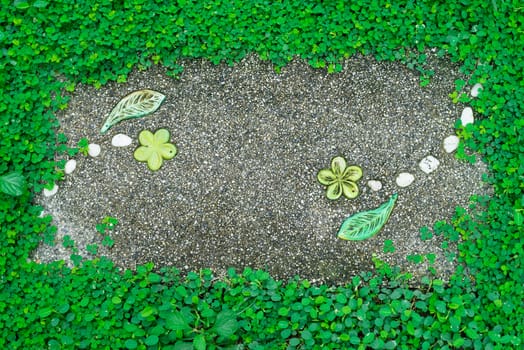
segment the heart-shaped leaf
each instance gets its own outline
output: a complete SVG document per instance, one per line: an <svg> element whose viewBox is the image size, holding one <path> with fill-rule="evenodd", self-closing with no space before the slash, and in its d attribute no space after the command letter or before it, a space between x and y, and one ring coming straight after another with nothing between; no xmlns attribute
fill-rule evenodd
<svg viewBox="0 0 524 350"><path fill-rule="evenodd" d="M8 174L0 177L0 191L13 196L21 196L25 187L25 179L22 174L16 172L12 172Z"/></svg>
<svg viewBox="0 0 524 350"><path fill-rule="evenodd" d="M141 117L155 112L159 107L165 98L165 95L155 91L147 89L143 89L130 93L120 100L110 113L100 131L101 134L105 134L112 126L124 120Z"/></svg>
<svg viewBox="0 0 524 350"><path fill-rule="evenodd" d="M360 212L349 217L342 224L337 235L340 238L346 240L363 240L371 237L378 233L387 221L395 204L397 198L397 194L393 194L388 201L377 208L372 210Z"/></svg>

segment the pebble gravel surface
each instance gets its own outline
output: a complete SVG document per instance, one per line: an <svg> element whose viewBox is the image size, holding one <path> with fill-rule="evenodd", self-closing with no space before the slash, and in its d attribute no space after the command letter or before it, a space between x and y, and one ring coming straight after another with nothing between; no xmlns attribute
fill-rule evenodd
<svg viewBox="0 0 524 350"><path fill-rule="evenodd" d="M184 272L211 267L219 277L229 267L267 269L275 278L285 280L297 275L316 283L341 284L360 272L373 268L372 255L416 274L424 274L427 264L414 265L406 260L406 255L435 253L437 273L444 278L453 270L453 264L446 259L439 236L423 242L418 229L440 220L450 220L457 206L468 207L470 195L490 193L491 189L480 181L487 168L481 161L471 164L457 159L443 148L443 139L455 134L454 126L465 105L453 104L448 95L453 91L455 79L464 79L454 64L429 54L428 66L436 72L428 86L420 88L418 75L399 63L379 62L370 57L356 56L346 60L341 73L329 74L324 70L315 70L297 58L277 74L270 64L250 55L234 66L217 65L201 60L182 62L184 70L178 78L168 77L165 67L157 66L130 74L126 83L109 83L99 88L79 84L71 95L69 107L58 115L61 127L73 147L82 137L101 147L98 157L75 155L76 167L59 185L57 193L50 197L40 196L35 200L44 207L44 215L52 215L57 229L55 247L42 243L34 253L34 260L45 262L60 259L68 261L72 250L62 247L62 238L69 234L84 257L93 257L85 250L88 244L99 244L99 254L109 256L119 267L134 269L137 265L152 261L156 267L175 266ZM389 220L378 234L364 241L344 241L336 238L336 234L343 220L351 214L376 208L394 193L398 193L398 200ZM121 122L103 136L99 132L106 116L122 97L133 91L146 88L162 92L167 98L156 112L146 117ZM315 179L318 170L330 167L330 161L335 155L363 168L363 177L358 181L360 196L355 199L327 200L325 188ZM159 171L153 172L133 158L140 131L167 128L179 152L174 159L165 161ZM111 233L115 245L109 249L101 245L102 237L94 227L106 216L116 217L120 222ZM438 168L427 175L419 167L419 162L430 155L439 160ZM133 141L128 147L115 147L110 143L116 134L128 135ZM397 187L396 178L403 172L411 173L415 180L407 187ZM396 251L384 253L385 240L392 240ZM366 184L370 181L375 185L373 190Z"/></svg>

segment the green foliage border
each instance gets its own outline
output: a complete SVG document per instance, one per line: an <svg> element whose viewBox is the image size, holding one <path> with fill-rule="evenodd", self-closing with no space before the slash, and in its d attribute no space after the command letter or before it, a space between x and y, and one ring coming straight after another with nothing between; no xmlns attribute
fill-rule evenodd
<svg viewBox="0 0 524 350"><path fill-rule="evenodd" d="M524 278L523 257L524 161L524 87L521 74L524 70L524 8L519 0L497 1L463 0L459 2L409 1L402 5L378 0L320 2L311 0L192 1L180 0L167 5L160 1L101 1L91 4L37 0L2 0L0 15L0 92L0 175L15 171L25 175L28 187L19 198L0 193L0 276L0 346L6 348L125 348L129 349L300 348L456 348L505 349L522 347ZM54 113L68 106L62 90L72 91L78 81L99 86L113 80L124 82L132 68L145 69L153 64L164 64L175 77L180 71L179 59L203 58L232 65L251 52L274 64L277 71L296 56L306 60L313 66L335 72L341 69L341 60L357 53L374 55L378 60L400 60L421 73L421 84L425 85L433 73L424 67L426 48L461 64L461 70L470 79L457 82L457 89L450 98L470 104L481 118L476 124L456 128L464 141L458 151L459 157L467 158L466 147L479 153L488 163L492 174L486 180L494 185L496 192L492 198L474 197L469 213L459 207L451 223L438 222L432 230L452 241L462 238L457 259L461 262L448 285L437 279L424 278L419 289L408 288L406 276L377 260L377 275L364 273L343 287L316 286L298 279L285 284L273 280L266 272L247 269L241 274L231 271L226 279L215 281L207 270L181 278L176 270L164 269L154 272L150 264L120 274L112 263L102 258L83 262L71 270L61 263L45 264L30 263L28 257L41 239L51 240L55 232L48 217L39 218L40 208L32 206L32 196L59 179L64 163L55 163L55 155L70 151L64 135L56 134L58 123ZM478 81L485 87L479 98L471 101L463 91Z"/></svg>

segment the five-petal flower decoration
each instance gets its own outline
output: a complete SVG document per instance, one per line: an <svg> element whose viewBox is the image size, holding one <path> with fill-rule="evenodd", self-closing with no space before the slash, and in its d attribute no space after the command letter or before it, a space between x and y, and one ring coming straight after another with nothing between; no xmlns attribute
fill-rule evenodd
<svg viewBox="0 0 524 350"><path fill-rule="evenodd" d="M362 169L356 165L347 166L345 159L339 156L336 157L331 160L331 169L323 169L318 172L317 177L319 182L323 185L327 186L327 198L333 200L338 199L342 194L349 199L353 199L357 197L360 192L356 183L362 176Z"/></svg>
<svg viewBox="0 0 524 350"><path fill-rule="evenodd" d="M154 134L148 130L144 130L140 132L139 137L140 146L134 151L134 158L141 162L147 162L149 169L155 171L161 167L164 159L168 160L173 158L177 154L177 149L175 145L169 143L170 135L169 131L165 129L159 129Z"/></svg>

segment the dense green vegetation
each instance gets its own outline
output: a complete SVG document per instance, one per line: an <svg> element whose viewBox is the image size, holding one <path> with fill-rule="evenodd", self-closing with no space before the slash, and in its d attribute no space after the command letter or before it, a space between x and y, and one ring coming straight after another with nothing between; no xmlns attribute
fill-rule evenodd
<svg viewBox="0 0 524 350"><path fill-rule="evenodd" d="M0 192L0 347L8 349L111 348L214 349L219 348L254 349L333 348L439 348L511 349L524 347L523 263L524 167L524 6L520 0L491 1L465 0L453 2L423 1L389 2L376 0L344 1L285 0L281 1L257 0L99 1L91 2L29 0L2 0L0 15L0 131L0 176L14 172L23 174L27 185L20 197ZM144 69L155 63L169 67L173 76L180 72L177 59L200 58L232 64L251 52L274 63L277 70L296 56L307 60L312 66L337 71L343 58L359 53L375 55L379 60L400 60L420 72L423 86L433 73L424 68L425 50L431 48L460 64L469 81L457 81L457 89L449 98L470 104L481 117L479 121L457 130L464 142L458 154L466 159L465 146L479 153L488 163L492 173L485 179L494 185L496 192L492 198L477 197L468 212L460 208L451 222L437 222L432 232L459 242L458 267L449 284L427 276L418 289L409 289L406 276L377 260L378 274L362 273L344 287L315 286L298 279L282 285L262 271L231 272L227 278L215 282L208 271L196 272L183 277L170 268L154 272L150 264L121 274L106 259L79 262L72 270L59 263L44 265L29 262L28 257L41 239L51 240L54 233L48 217L39 218L40 209L31 204L33 195L60 178L61 163L55 163L55 155L68 151L65 135L57 135L56 111L68 107L61 89L72 91L78 81L100 86L113 79L123 83L133 67ZM463 93L478 81L485 87L479 98L472 101Z"/></svg>

